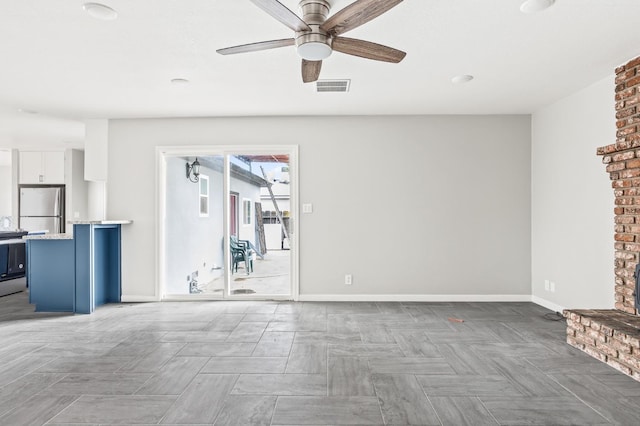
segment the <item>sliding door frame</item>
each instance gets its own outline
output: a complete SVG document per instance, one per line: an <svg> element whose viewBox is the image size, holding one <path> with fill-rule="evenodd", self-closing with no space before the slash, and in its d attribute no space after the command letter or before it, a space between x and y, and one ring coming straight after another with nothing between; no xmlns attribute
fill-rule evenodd
<svg viewBox="0 0 640 426"><path fill-rule="evenodd" d="M208 300L299 300L299 238L298 234L299 224L299 194L298 145L198 145L196 146L156 146L156 278L156 294L159 300L168 301L183 300L187 301ZM165 269L166 265L165 247L166 242L166 159L170 157L223 156L225 166L223 183L224 227L224 239L228 242L230 232L229 207L230 172L229 157L233 155L263 155L264 154L289 154L290 184L290 209L292 217L290 224L290 295L248 294L234 295L230 294L229 271L228 261L230 254L230 248L228 244L224 245L225 272L224 283L225 288L222 295L208 294L167 295L165 291L166 285Z"/></svg>

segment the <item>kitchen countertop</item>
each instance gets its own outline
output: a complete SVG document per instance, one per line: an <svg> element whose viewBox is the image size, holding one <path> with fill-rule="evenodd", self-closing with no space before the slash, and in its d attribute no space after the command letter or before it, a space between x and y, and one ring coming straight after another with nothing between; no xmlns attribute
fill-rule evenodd
<svg viewBox="0 0 640 426"><path fill-rule="evenodd" d="M18 239L23 238L21 237L28 234L28 232L26 231L10 230L2 230L4 231L0 231L0 240L9 239Z"/></svg>
<svg viewBox="0 0 640 426"><path fill-rule="evenodd" d="M62 240L73 239L73 235L68 233L58 234L52 234L46 233L48 234L41 234L27 235L23 237L23 239L30 240Z"/></svg>
<svg viewBox="0 0 640 426"><path fill-rule="evenodd" d="M77 221L68 221L69 224L76 225L90 225L94 224L103 225L118 225L131 224L134 222L131 220L79 220Z"/></svg>
<svg viewBox="0 0 640 426"><path fill-rule="evenodd" d="M74 239L73 234L69 233L62 233L54 234L47 233L43 234L24 235L23 239L28 240L65 240ZM133 223L134 222L131 220L79 220L77 221L68 221L69 224L76 225L124 225ZM8 241L17 241L15 240L5 240ZM18 242L21 240L17 240Z"/></svg>
<svg viewBox="0 0 640 426"><path fill-rule="evenodd" d="M0 245L14 244L19 243L24 243L24 240L20 238L14 238L16 239L12 239L0 240Z"/></svg>

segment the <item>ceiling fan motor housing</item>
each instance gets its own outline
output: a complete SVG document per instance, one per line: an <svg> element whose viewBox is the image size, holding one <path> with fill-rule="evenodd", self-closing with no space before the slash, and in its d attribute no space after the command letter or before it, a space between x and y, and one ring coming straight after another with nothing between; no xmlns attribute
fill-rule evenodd
<svg viewBox="0 0 640 426"><path fill-rule="evenodd" d="M306 31L296 32L296 43L298 54L304 59L311 61L317 61L325 59L331 55L332 51L331 43L333 38L326 32L319 28L324 23L329 13L331 5L325 0L302 0L299 4L304 20L311 29L311 31Z"/></svg>

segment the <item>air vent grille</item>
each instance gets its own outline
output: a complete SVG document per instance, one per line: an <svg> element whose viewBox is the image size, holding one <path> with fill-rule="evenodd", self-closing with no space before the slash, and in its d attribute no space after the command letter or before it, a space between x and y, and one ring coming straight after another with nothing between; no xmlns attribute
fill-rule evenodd
<svg viewBox="0 0 640 426"><path fill-rule="evenodd" d="M350 85L350 80L346 79L344 80L318 80L316 83L317 92L348 92Z"/></svg>

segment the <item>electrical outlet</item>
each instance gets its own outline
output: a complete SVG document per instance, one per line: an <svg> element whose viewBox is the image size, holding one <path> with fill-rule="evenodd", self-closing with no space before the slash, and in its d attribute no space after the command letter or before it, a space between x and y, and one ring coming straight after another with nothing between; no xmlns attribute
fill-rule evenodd
<svg viewBox="0 0 640 426"><path fill-rule="evenodd" d="M352 285L352 275L350 274L346 274L345 277L344 281L345 285Z"/></svg>
<svg viewBox="0 0 640 426"><path fill-rule="evenodd" d="M550 291L550 282L547 278L544 282L545 287L545 291Z"/></svg>
<svg viewBox="0 0 640 426"><path fill-rule="evenodd" d="M313 205L310 203L304 203L302 206L303 213L308 214L313 213Z"/></svg>
<svg viewBox="0 0 640 426"><path fill-rule="evenodd" d="M555 292L556 290L556 286L555 282L551 281L550 284L550 290L551 292Z"/></svg>

